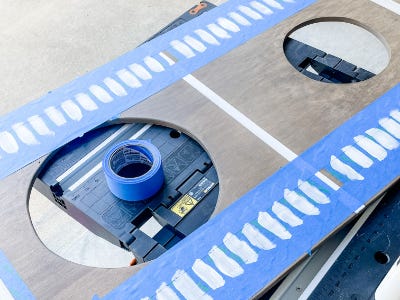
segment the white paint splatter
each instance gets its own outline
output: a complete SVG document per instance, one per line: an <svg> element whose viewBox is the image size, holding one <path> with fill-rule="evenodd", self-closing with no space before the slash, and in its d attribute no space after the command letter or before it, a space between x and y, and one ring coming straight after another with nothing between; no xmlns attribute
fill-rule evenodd
<svg viewBox="0 0 400 300"><path fill-rule="evenodd" d="M93 111L98 109L98 107L96 103L86 94L82 93L78 93L80 94L75 95L75 98L78 103L81 107L87 111Z"/></svg>
<svg viewBox="0 0 400 300"><path fill-rule="evenodd" d="M144 297L146 298L141 298L141 300L150 300L150 298L148 297Z"/></svg>
<svg viewBox="0 0 400 300"><path fill-rule="evenodd" d="M258 217L258 222L261 226L275 235L281 239L284 240L290 239L292 236L290 232L286 230L286 229L281 223L266 212L259 212Z"/></svg>
<svg viewBox="0 0 400 300"><path fill-rule="evenodd" d="M179 298L173 290L172 290L164 281L156 291L156 299L159 300L180 300Z"/></svg>
<svg viewBox="0 0 400 300"><path fill-rule="evenodd" d="M228 232L223 239L223 242L226 247L233 253L239 257L245 264L250 264L256 262L258 259L258 254L244 241L239 240L237 236L229 232Z"/></svg>
<svg viewBox="0 0 400 300"><path fill-rule="evenodd" d="M337 156L332 155L330 160L330 164L333 169L351 180L364 180L364 177L348 165L344 163L336 157Z"/></svg>
<svg viewBox="0 0 400 300"><path fill-rule="evenodd" d="M309 215L319 215L320 213L319 209L311 203L304 197L295 192L288 189L284 189L284 197L288 203L296 209L304 214Z"/></svg>
<svg viewBox="0 0 400 300"><path fill-rule="evenodd" d="M273 11L269 8L261 3L256 1L252 1L251 3L250 1L250 6L251 6L255 9L261 13L265 15L272 15L273 13Z"/></svg>
<svg viewBox="0 0 400 300"><path fill-rule="evenodd" d="M355 137L354 138L354 142L355 141L357 145L373 157L374 157L380 161L382 161L386 158L387 154L386 150L381 146L365 136L360 135Z"/></svg>
<svg viewBox="0 0 400 300"><path fill-rule="evenodd" d="M376 128L372 128L368 130L365 132L369 135L385 148L389 150L393 150L399 147L399 142L394 138L386 132L380 129Z"/></svg>
<svg viewBox="0 0 400 300"><path fill-rule="evenodd" d="M148 66L151 71L158 73L162 72L165 70L161 63L157 60L154 58L150 56L146 56L144 59L144 63Z"/></svg>
<svg viewBox="0 0 400 300"><path fill-rule="evenodd" d="M18 152L19 148L18 144L13 135L7 131L1 131L0 134L0 146L2 149L4 151L9 154L15 153Z"/></svg>
<svg viewBox="0 0 400 300"><path fill-rule="evenodd" d="M368 168L372 166L373 165L373 161L366 155L356 148L352 146L346 146L342 148L342 150L347 157L348 157L357 164L364 168Z"/></svg>
<svg viewBox="0 0 400 300"><path fill-rule="evenodd" d="M400 124L393 120L393 119L388 118L384 118L380 120L379 119L379 124L387 131L392 135L398 139L400 139Z"/></svg>
<svg viewBox="0 0 400 300"><path fill-rule="evenodd" d="M142 86L141 82L139 81L137 77L126 69L122 69L118 71L117 70L116 74L122 82L123 82L128 86L132 88L138 88Z"/></svg>
<svg viewBox="0 0 400 300"><path fill-rule="evenodd" d="M221 249L214 245L208 253L209 256L212 260L220 272L228 276L233 278L238 276L244 273L244 271L242 267L234 260L226 255Z"/></svg>
<svg viewBox="0 0 400 300"><path fill-rule="evenodd" d="M292 212L289 208L282 204L276 201L275 201L272 206L272 210L277 217L284 222L288 224L292 227L295 227L300 225L303 224L303 220L301 219Z"/></svg>
<svg viewBox="0 0 400 300"><path fill-rule="evenodd" d="M81 120L83 116L81 111L79 107L71 100L67 100L61 103L61 107L63 110L68 116L70 118L75 121L79 121Z"/></svg>
<svg viewBox="0 0 400 300"><path fill-rule="evenodd" d="M22 122L20 122L13 125L12 124L12 128L20 140L24 143L28 145L36 145L40 144L38 140L37 140L35 136L31 131L31 130L26 127Z"/></svg>
<svg viewBox="0 0 400 300"><path fill-rule="evenodd" d="M130 65L129 64L129 69L137 76L141 79L144 80L149 80L153 77L152 76L142 65L135 63Z"/></svg>
<svg viewBox="0 0 400 300"><path fill-rule="evenodd" d="M194 31L201 39L207 43L212 45L219 46L220 44L218 40L212 35L206 31L201 29L198 29Z"/></svg>
<svg viewBox="0 0 400 300"><path fill-rule="evenodd" d="M90 92L99 100L104 103L108 103L113 101L113 99L109 93L104 89L101 87L97 85L91 85L89 88Z"/></svg>
<svg viewBox="0 0 400 300"><path fill-rule="evenodd" d="M216 36L222 39L227 39L231 38L231 37L228 32L214 23L212 23L208 25L207 24L207 28Z"/></svg>
<svg viewBox="0 0 400 300"><path fill-rule="evenodd" d="M106 77L103 81L105 85L109 88L111 92L120 97L126 96L127 95L127 91L123 88L121 84L120 84L115 80L109 77Z"/></svg>
<svg viewBox="0 0 400 300"><path fill-rule="evenodd" d="M161 57L171 66L175 64L175 61L170 57L165 54L166 53L161 52L159 53L160 57Z"/></svg>
<svg viewBox="0 0 400 300"><path fill-rule="evenodd" d="M240 5L238 8L240 11L246 15L254 20L259 20L263 19L262 15L261 15L252 9L246 6Z"/></svg>
<svg viewBox="0 0 400 300"><path fill-rule="evenodd" d="M212 298L201 289L185 271L181 270L177 270L173 276L172 278L172 282L175 287L182 295L185 299L190 300L212 300Z"/></svg>
<svg viewBox="0 0 400 300"><path fill-rule="evenodd" d="M221 275L214 269L212 267L205 263L200 259L196 259L192 267L193 272L202 280L212 289L214 290L219 288L225 285L225 281Z"/></svg>
<svg viewBox="0 0 400 300"><path fill-rule="evenodd" d="M244 26L251 26L251 24L246 18L239 14L235 12L231 12L227 15L230 17L236 22L241 25Z"/></svg>
<svg viewBox="0 0 400 300"><path fill-rule="evenodd" d="M55 132L49 129L47 125L43 119L38 115L34 115L30 117L29 116L28 121L32 127L39 135L46 136L54 136L55 134Z"/></svg>
<svg viewBox="0 0 400 300"><path fill-rule="evenodd" d="M58 109L53 106L50 106L44 110L46 114L53 123L58 126L62 126L62 125L66 124L66 120L64 116Z"/></svg>
<svg viewBox="0 0 400 300"><path fill-rule="evenodd" d="M240 28L236 24L229 20L225 18L218 18L217 21L218 24L225 29L232 32L236 33L240 31Z"/></svg>
<svg viewBox="0 0 400 300"><path fill-rule="evenodd" d="M246 222L242 229L242 231L243 235L247 238L252 245L260 249L264 250L268 250L272 249L276 247L276 246L277 245L272 242L256 228L252 225Z"/></svg>
<svg viewBox="0 0 400 300"><path fill-rule="evenodd" d="M398 122L400 123L400 111L396 109L397 110L393 110L390 112L390 116Z"/></svg>
<svg viewBox="0 0 400 300"><path fill-rule="evenodd" d="M187 35L183 38L184 40L184 41L192 47L192 48L201 53L205 51L206 51L207 48L203 43L196 39L191 36Z"/></svg>
<svg viewBox="0 0 400 300"><path fill-rule="evenodd" d="M178 40L174 40L170 42L170 44L171 46L180 53L187 58L191 58L195 56L195 54L189 46Z"/></svg>
<svg viewBox="0 0 400 300"><path fill-rule="evenodd" d="M284 8L280 3L274 0L264 0L262 1L271 7L278 9L283 10Z"/></svg>
<svg viewBox="0 0 400 300"><path fill-rule="evenodd" d="M306 181L298 180L298 188L306 195L311 199L317 203L322 204L326 204L330 203L330 199L320 190L315 186Z"/></svg>

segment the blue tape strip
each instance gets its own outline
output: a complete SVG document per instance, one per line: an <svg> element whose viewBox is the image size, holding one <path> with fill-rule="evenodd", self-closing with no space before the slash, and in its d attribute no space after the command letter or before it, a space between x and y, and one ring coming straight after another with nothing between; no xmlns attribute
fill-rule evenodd
<svg viewBox="0 0 400 300"><path fill-rule="evenodd" d="M36 299L22 280L9 261L2 251L0 251L0 279L7 290L2 292L9 293L16 300L23 300ZM3 289L5 288L1 287ZM1 296L1 291L0 294Z"/></svg>
<svg viewBox="0 0 400 300"><path fill-rule="evenodd" d="M161 155L159 151L154 145L147 141L141 140L130 140L121 142L115 145L108 150L103 160L102 164L108 186L113 194L119 198L128 201L140 201L149 198L159 191L164 181L164 177L162 165ZM149 167L149 170L143 170L145 174L123 174L118 173L128 166L130 166L130 170L135 169L140 171L143 167ZM121 177L127 175L136 177Z"/></svg>
<svg viewBox="0 0 400 300"><path fill-rule="evenodd" d="M400 84L395 87L290 163L243 196L228 208L204 225L127 281L108 294L102 299L154 299L161 294L170 298L175 294L177 299L228 299L235 295L235 299L249 299L295 262L363 205L399 176L400 172ZM342 185L338 190L334 190L324 183L316 174L323 169L330 170L335 177L342 179ZM215 272L220 274L222 281L209 282L206 275L203 279L198 267L199 260L208 265L208 274ZM287 230L280 237L273 233L277 221ZM297 218L288 226L289 217L283 213L283 206L290 210ZM233 246L236 238L242 241L241 246L248 250L240 252ZM358 151L356 157L350 153L349 148ZM185 289L184 280L190 288L191 294ZM265 237L273 244L265 246ZM364 143L360 143L360 136L367 138ZM266 218L265 212L269 215L270 219ZM215 260L216 253L221 254ZM249 233L249 228L256 229ZM299 201L304 205L299 207ZM217 247L223 251L219 253ZM260 235L254 235L258 231Z"/></svg>
<svg viewBox="0 0 400 300"><path fill-rule="evenodd" d="M282 1L263 0L265 1L232 0L147 43L111 62L22 107L0 118L0 179L6 176L101 124L206 64L311 4L316 0ZM172 54L178 61L170 65L160 52Z"/></svg>

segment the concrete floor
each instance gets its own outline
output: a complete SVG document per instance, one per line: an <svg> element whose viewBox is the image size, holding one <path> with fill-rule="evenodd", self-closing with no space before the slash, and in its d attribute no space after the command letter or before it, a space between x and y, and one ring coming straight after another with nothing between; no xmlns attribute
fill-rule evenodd
<svg viewBox="0 0 400 300"><path fill-rule="evenodd" d="M1 13L0 24L0 97L0 113L4 114L70 81L134 48L197 2L193 0L175 1L124 1L120 0L106 1L76 1L46 1L0 0ZM132 258L132 254L112 245L93 234L60 210L38 192L32 191L29 207L33 224L39 237L49 250L68 260L85 265L111 268L127 266ZM327 45L326 34L333 31L330 25L324 24L322 29L303 30L293 36L323 50L342 57L371 71L383 69L387 64L389 56L382 44L376 44L376 37L356 31L356 38L351 37L350 47L340 47L349 43L340 40L332 47L343 51L333 52ZM361 45L369 51L366 56L356 47L351 47L353 41L360 41ZM211 1L219 6L225 0ZM343 30L339 29L335 31L337 38ZM359 61L360 54L365 60ZM312 38L312 32L317 34Z"/></svg>

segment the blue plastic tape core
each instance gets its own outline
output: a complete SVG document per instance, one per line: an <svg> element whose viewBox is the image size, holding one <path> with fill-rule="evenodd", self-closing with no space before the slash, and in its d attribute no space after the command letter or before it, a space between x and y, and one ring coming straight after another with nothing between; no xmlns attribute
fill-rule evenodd
<svg viewBox="0 0 400 300"><path fill-rule="evenodd" d="M161 154L157 148L149 142L144 140L128 140L115 145L108 151L103 160L103 169L109 189L115 196L123 200L130 201L140 201L149 198L158 192L163 184L164 180L164 176L162 166Z"/></svg>

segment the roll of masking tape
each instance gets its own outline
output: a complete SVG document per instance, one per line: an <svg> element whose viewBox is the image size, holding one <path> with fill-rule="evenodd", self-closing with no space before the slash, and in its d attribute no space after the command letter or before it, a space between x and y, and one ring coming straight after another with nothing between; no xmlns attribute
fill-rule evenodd
<svg viewBox="0 0 400 300"><path fill-rule="evenodd" d="M155 146L149 142L144 140L127 140L119 143L115 145L108 151L103 160L103 169L109 189L117 197L123 200L130 201L139 201L144 200L152 196L158 192L163 184L164 180L164 176L162 166L161 154Z"/></svg>

